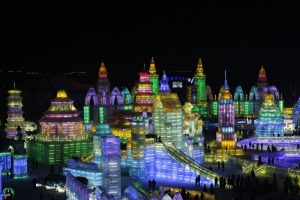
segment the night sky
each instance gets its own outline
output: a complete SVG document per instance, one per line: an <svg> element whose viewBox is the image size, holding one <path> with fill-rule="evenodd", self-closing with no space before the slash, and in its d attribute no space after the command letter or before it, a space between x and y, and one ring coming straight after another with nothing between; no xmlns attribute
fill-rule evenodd
<svg viewBox="0 0 300 200"><path fill-rule="evenodd" d="M120 3L109 5L88 3L84 1L80 2L57 3L53 1L38 3L7 1L1 2L0 23L0 66L4 69L10 69L35 70L54 73L58 68L60 72L75 70L86 70L92 83L97 81L97 73L102 60L106 65L112 85L122 86L133 85L138 78L138 73L145 63L148 69L151 56L155 57L157 71L161 74L164 69L168 73L174 70L196 70L198 58L201 57L203 62L208 84L215 90L219 89L223 83L224 72L226 69L228 83L233 91L239 83L248 94L251 86L256 83L259 69L262 64L266 68L269 85L274 85L286 96L292 94L291 89L295 88L299 91L300 80L299 75L292 71L299 69L300 63L299 59L300 47L299 39L300 33L300 13L296 1L237 1L233 2L225 1L199 1L195 4L174 3L167 5L160 5L150 1L146 4ZM122 81L117 80L122 77Z"/></svg>

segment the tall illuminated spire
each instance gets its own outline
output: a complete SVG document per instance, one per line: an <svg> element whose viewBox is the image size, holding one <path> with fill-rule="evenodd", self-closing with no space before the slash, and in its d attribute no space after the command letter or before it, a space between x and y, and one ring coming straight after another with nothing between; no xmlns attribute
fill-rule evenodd
<svg viewBox="0 0 300 200"><path fill-rule="evenodd" d="M226 71L225 69L225 76L224 85L224 89L227 89L228 91L229 88L227 80Z"/></svg>
<svg viewBox="0 0 300 200"><path fill-rule="evenodd" d="M199 58L197 66L196 74L202 75L203 73L203 66L201 58Z"/></svg>
<svg viewBox="0 0 300 200"><path fill-rule="evenodd" d="M196 73L195 74L193 78L194 80L194 85L196 86L197 90L197 105L193 105L196 106L193 108L197 109L201 117L202 116L206 116L208 112L208 110L206 98L206 76L203 72L203 66L201 58L199 58L197 65Z"/></svg>
<svg viewBox="0 0 300 200"><path fill-rule="evenodd" d="M154 57L151 58L151 59L149 71L150 74L156 74L157 70L156 72Z"/></svg>
<svg viewBox="0 0 300 200"><path fill-rule="evenodd" d="M99 70L98 75L99 79L101 77L107 77L108 74L105 66L104 62L102 62L100 67Z"/></svg>

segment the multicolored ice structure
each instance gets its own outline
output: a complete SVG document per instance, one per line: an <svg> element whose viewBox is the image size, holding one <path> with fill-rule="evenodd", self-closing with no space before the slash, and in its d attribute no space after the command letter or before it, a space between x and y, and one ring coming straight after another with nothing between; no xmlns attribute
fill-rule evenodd
<svg viewBox="0 0 300 200"><path fill-rule="evenodd" d="M9 95L7 98L8 105L7 103L8 109L7 114L8 116L5 130L7 135L5 136L10 139L11 139L16 137L18 133L17 128L20 127L21 134L24 135L26 134L25 129L25 120L23 116L23 112L22 107L23 107L21 94L21 90L18 89L14 87L14 88L8 91Z"/></svg>
<svg viewBox="0 0 300 200"><path fill-rule="evenodd" d="M233 104L236 106L234 111L236 117L252 117L257 118L260 108L264 98L265 93L270 92L274 94L275 100L282 114L284 107L284 101L279 93L277 89L274 85L268 85L268 83L265 69L262 65L259 71L257 83L251 87L249 94L245 94L242 88L242 86L238 85L235 90L233 94ZM203 66L202 61L199 57L199 59L195 75L194 76L194 85L187 86L186 98L186 102L192 103L194 107L193 112L199 113L201 117L218 117L218 105L223 89L224 91L223 85L220 89L217 97L215 93L214 97L211 88L206 82L206 76L203 72Z"/></svg>
<svg viewBox="0 0 300 200"><path fill-rule="evenodd" d="M67 159L73 156L85 156L91 153L92 145L92 140L88 139L88 135L84 129L83 124L83 120L80 116L80 112L74 107L73 103L74 101L68 97L66 91L61 90L57 92L56 98L52 99L50 108L44 113L44 117L39 121L39 133L37 134L35 139L27 140L27 149L30 160L36 160L40 163L49 164L65 164L67 161Z"/></svg>
<svg viewBox="0 0 300 200"><path fill-rule="evenodd" d="M110 92L110 82L108 78L108 73L105 66L102 61L98 74L98 78L96 92L94 88L90 88L85 98L84 113L84 121L85 129L90 130L95 129L98 123L107 123L113 111L117 109L122 109L127 110L132 109L132 102L131 95L125 86L121 91L118 87L114 87Z"/></svg>

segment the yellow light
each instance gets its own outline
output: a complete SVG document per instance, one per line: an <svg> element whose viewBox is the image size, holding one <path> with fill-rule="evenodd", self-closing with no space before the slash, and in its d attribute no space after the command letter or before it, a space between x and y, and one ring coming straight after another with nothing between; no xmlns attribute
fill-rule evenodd
<svg viewBox="0 0 300 200"><path fill-rule="evenodd" d="M67 94L65 90L59 90L57 93L57 98L67 98L68 97Z"/></svg>

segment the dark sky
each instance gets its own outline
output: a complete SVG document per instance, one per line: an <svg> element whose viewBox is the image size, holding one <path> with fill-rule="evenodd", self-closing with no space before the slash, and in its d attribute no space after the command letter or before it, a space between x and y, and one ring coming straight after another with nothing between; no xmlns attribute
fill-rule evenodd
<svg viewBox="0 0 300 200"><path fill-rule="evenodd" d="M105 62L112 84L121 86L134 83L138 78L137 73L143 68L144 62L149 67L150 57L154 56L158 72L176 70L182 69L195 71L198 59L202 58L207 81L213 88L220 88L223 83L224 70L227 70L228 85L233 89L240 83L247 94L252 85L256 83L259 69L262 64L266 68L269 83L276 86L283 95L291 95L290 86L299 88L300 82L299 74L292 72L299 68L300 64L299 58L300 48L299 38L300 34L300 13L296 1L233 1L196 1L198 4L177 3L179 4L160 5L152 2L141 4L125 3L110 5L86 3L88 1L62 3L58 3L54 1L34 3L11 1L5 0L0 3L0 64L2 68L15 68L27 70L33 69L51 73L56 70L65 71L76 69L85 69L91 76L91 81L96 82L97 74L101 61ZM118 81L121 76L123 81Z"/></svg>

